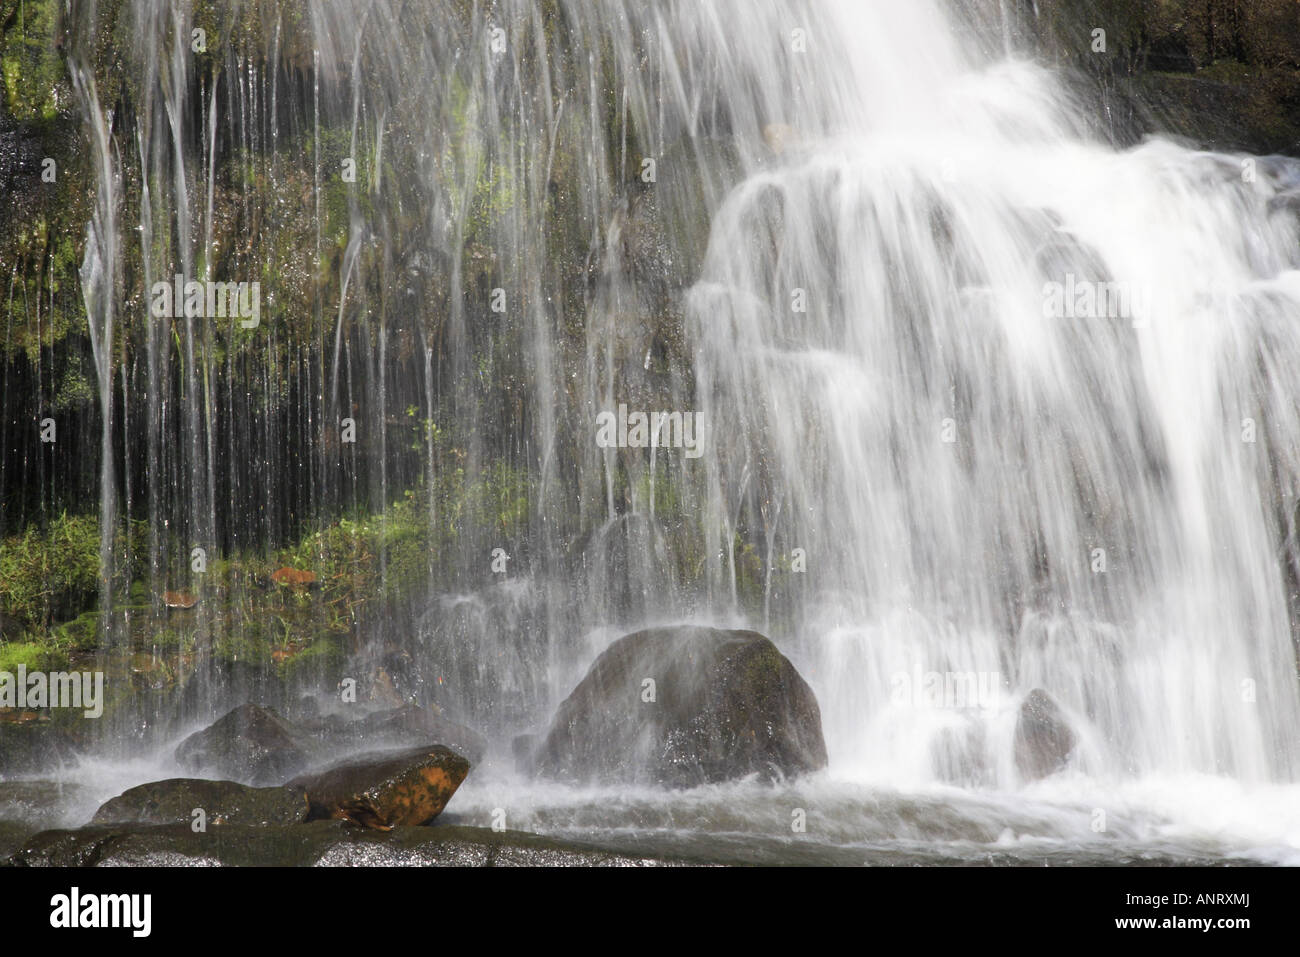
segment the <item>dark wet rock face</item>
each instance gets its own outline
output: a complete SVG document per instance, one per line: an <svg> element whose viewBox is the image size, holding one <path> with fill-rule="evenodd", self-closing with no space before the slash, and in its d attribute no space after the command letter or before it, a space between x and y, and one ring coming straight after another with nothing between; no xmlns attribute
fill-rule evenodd
<svg viewBox="0 0 1300 957"><path fill-rule="evenodd" d="M345 819L364 826L384 830L394 826L427 824L441 812L469 771L471 762L447 748L435 746L380 754L345 762L320 772L299 777L290 784L305 789L310 800L310 819Z"/></svg>
<svg viewBox="0 0 1300 957"><path fill-rule="evenodd" d="M1291 0L1258 0L1218 5L1208 0L1162 0L1158 3L1140 3L1127 0L1039 0L1017 6L988 0L956 0L972 21L997 35L1002 19L1023 47L1055 65L1068 67L1075 90L1090 99L1089 119L1101 134L1131 144L1150 133L1183 135L1210 149L1297 155L1300 151L1300 6ZM1093 31L1105 29L1104 50Z"/></svg>
<svg viewBox="0 0 1300 957"><path fill-rule="evenodd" d="M17 642L22 638L26 630L23 622L5 612L4 608L0 606L0 640L8 642Z"/></svg>
<svg viewBox="0 0 1300 957"><path fill-rule="evenodd" d="M530 774L534 771L534 755L537 749L537 736L532 734L523 734L513 737L511 744L512 756L517 770L521 773Z"/></svg>
<svg viewBox="0 0 1300 957"><path fill-rule="evenodd" d="M153 782L132 788L102 805L91 820L92 825L131 823L150 824L194 823L196 810L202 810L205 825L283 825L306 822L309 808L306 792L302 788L288 787L255 788L228 781L213 781L181 778Z"/></svg>
<svg viewBox="0 0 1300 957"><path fill-rule="evenodd" d="M810 687L768 638L754 632L689 627L644 630L618 640L599 656L587 675L558 710L550 730L532 759L536 771L543 776L580 781L621 781L687 787L757 775L769 780L824 769L827 759L818 704Z"/></svg>
<svg viewBox="0 0 1300 957"><path fill-rule="evenodd" d="M233 710L207 728L188 737L176 748L175 757L184 768L195 773L211 773L243 783L258 785L278 784L308 766L311 758L309 742L274 711L255 705L247 704Z"/></svg>
<svg viewBox="0 0 1300 957"><path fill-rule="evenodd" d="M1043 690L1034 688L1025 699L1021 706L1015 733L1014 750L1016 766L1021 776L1027 779L1038 779L1056 772L1065 766L1076 743L1075 735L1055 701Z"/></svg>

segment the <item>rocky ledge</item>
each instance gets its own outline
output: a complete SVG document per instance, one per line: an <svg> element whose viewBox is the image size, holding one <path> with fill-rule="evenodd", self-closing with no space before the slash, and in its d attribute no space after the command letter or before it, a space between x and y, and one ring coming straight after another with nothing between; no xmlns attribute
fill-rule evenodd
<svg viewBox="0 0 1300 957"><path fill-rule="evenodd" d="M74 830L49 830L32 836L4 863L13 867L172 866L642 866L686 863L668 857L631 855L590 845L519 832L465 826L395 827L389 831L379 831L336 820L284 826L227 825L196 834L188 825L93 826Z"/></svg>

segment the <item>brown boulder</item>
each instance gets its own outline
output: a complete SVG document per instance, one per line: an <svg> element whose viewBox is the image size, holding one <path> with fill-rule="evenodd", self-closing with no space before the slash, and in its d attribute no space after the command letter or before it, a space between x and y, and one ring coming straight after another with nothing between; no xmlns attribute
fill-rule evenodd
<svg viewBox="0 0 1300 957"><path fill-rule="evenodd" d="M395 826L427 824L441 812L469 772L470 761L441 745L421 748L379 753L341 763L319 773L303 775L290 782L290 787L300 787L306 790L310 807L309 820L344 819L371 828L387 830Z"/></svg>

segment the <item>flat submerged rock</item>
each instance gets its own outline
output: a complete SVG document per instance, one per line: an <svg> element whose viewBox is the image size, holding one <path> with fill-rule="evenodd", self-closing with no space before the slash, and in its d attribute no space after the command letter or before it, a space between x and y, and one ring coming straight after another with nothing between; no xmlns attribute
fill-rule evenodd
<svg viewBox="0 0 1300 957"><path fill-rule="evenodd" d="M675 858L636 855L527 833L466 826L396 827L386 833L338 820L283 826L227 825L196 834L186 825L93 826L74 830L54 830L35 834L5 864L21 867L156 866L649 866L686 863Z"/></svg>
<svg viewBox="0 0 1300 957"><path fill-rule="evenodd" d="M233 782L183 778L175 778L138 785L109 800L98 809L91 821L92 826L122 823L159 824L192 823L195 810L201 810L207 825L278 825L300 823L307 821L309 806L306 793L302 788L286 787L255 788Z"/></svg>

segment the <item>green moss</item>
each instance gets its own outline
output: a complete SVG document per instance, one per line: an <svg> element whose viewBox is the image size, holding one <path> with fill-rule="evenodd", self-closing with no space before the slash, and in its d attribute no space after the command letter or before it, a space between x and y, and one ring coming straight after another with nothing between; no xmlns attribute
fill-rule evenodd
<svg viewBox="0 0 1300 957"><path fill-rule="evenodd" d="M781 673L782 657L778 649L769 643L756 652L748 656L744 666L744 680L746 687L755 691L762 688L772 688Z"/></svg>
<svg viewBox="0 0 1300 957"><path fill-rule="evenodd" d="M274 645L260 634L246 630L240 631L225 631L216 638L211 648L215 659L230 662L242 662L269 668L273 661Z"/></svg>
<svg viewBox="0 0 1300 957"><path fill-rule="evenodd" d="M12 278L0 303L0 318L4 319L5 335L0 341L0 358L23 352L34 363L42 347L60 345L72 334L86 334L87 328L78 272L81 256L80 241L88 214L84 176L79 159L69 156L73 139L60 127L25 129L22 136L34 141L34 151L56 162L56 183L48 185L35 176L16 181L15 190L0 199L0 219L17 227L0 231L0 260L10 264ZM73 367L66 382L61 371L53 384L59 408L69 408L84 399L87 378L80 368Z"/></svg>
<svg viewBox="0 0 1300 957"><path fill-rule="evenodd" d="M15 121L13 133L5 138L14 174L0 200L0 258L9 279L0 302L0 321L5 331L0 343L0 357L7 359L21 352L34 362L41 347L61 343L69 334L86 329L78 273L82 243L93 190L89 188L83 132L72 110L74 100L59 47L60 4L54 0L0 0L0 112ZM63 410L85 403L84 377L74 369L65 383L56 372L54 405Z"/></svg>
<svg viewBox="0 0 1300 957"><path fill-rule="evenodd" d="M57 51L58 4L53 0L13 0L4 5L3 14L13 10L15 25L0 38L0 71L3 75L5 101L9 114L21 120L52 120L69 94L62 60Z"/></svg>
<svg viewBox="0 0 1300 957"><path fill-rule="evenodd" d="M366 185L372 174L373 156L361 142L354 152L350 128L336 127L321 130L319 138L309 149L320 166L322 182L323 239L341 248L346 246L350 232L353 203L357 205L359 215L368 220L373 214ZM345 182L342 177L344 159L352 159L355 164L355 182Z"/></svg>
<svg viewBox="0 0 1300 957"><path fill-rule="evenodd" d="M59 646L71 651L84 651L92 649L98 644L101 624L101 614L96 611L87 611L71 621L58 626L54 629L53 636Z"/></svg>
<svg viewBox="0 0 1300 957"><path fill-rule="evenodd" d="M287 681L301 680L309 676L325 674L342 667L347 657L346 636L325 634L315 637L307 647L296 654L286 658L279 664L279 675Z"/></svg>
<svg viewBox="0 0 1300 957"><path fill-rule="evenodd" d="M506 214L514 208L518 200L511 168L482 159L478 166L469 203L466 237L467 243L489 243L492 231Z"/></svg>
<svg viewBox="0 0 1300 957"><path fill-rule="evenodd" d="M476 480L468 480L463 469L440 470L435 488L437 522L431 522L427 487L412 489L380 512L347 514L303 536L296 544L267 554L211 555L202 584L199 609L152 615L153 597L145 583L137 580L127 587L127 602L139 612L132 616L131 648L136 652L164 653L182 670L191 666L191 655L204 648L218 661L246 663L275 673L283 680L299 680L339 669L345 660L355 622L363 615L387 614L393 603L404 601L429 588L436 558L450 562L462 536L520 535L528 518L528 474L499 460L478 471ZM55 629L43 646L80 650L93 646L98 630L98 616L93 611ZM464 455L449 447L447 436L430 422L419 422L412 409L413 434L418 442L433 442L436 455L454 459ZM315 580L305 585L282 584L271 577L281 566L314 573Z"/></svg>
<svg viewBox="0 0 1300 957"><path fill-rule="evenodd" d="M20 665L30 670L52 671L66 668L68 663L67 656L60 651L43 644L32 642L25 643L0 643L0 672L15 672Z"/></svg>
<svg viewBox="0 0 1300 957"><path fill-rule="evenodd" d="M69 360L58 383L52 406L53 410L59 412L68 412L91 405L96 400L96 387L92 380L93 370L86 367L88 363L83 358L81 354L74 352L69 356Z"/></svg>
<svg viewBox="0 0 1300 957"><path fill-rule="evenodd" d="M196 627L191 624L164 625L152 634L151 649L160 652L170 652L185 655L189 654L194 650L196 643Z"/></svg>

